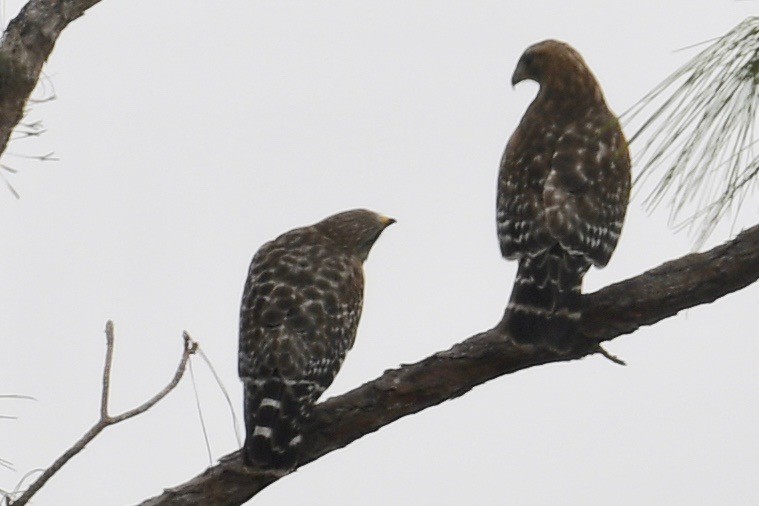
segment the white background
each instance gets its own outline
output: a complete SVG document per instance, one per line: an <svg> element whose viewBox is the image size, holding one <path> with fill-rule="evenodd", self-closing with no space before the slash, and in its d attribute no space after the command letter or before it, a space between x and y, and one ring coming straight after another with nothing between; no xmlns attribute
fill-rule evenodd
<svg viewBox="0 0 759 506"><path fill-rule="evenodd" d="M399 220L379 240L368 261L365 308L357 342L327 396L345 392L399 364L417 361L499 321L517 265L500 259L494 225L495 180L503 146L538 88L534 83L510 87L510 75L524 47L548 37L566 40L581 52L601 82L612 110L623 112L697 51L673 51L723 34L755 10L755 3L726 1L366 2L104 1L63 31L46 69L47 83L34 94L39 100L55 89L56 101L32 105L29 121L43 120L47 132L40 138L13 141L1 162L20 171L9 177L22 199L0 190L0 393L33 395L37 401L0 400L0 414L19 417L0 421L0 457L15 463L15 472L0 467L0 488L11 490L27 471L47 466L97 420L106 319L115 320L117 337L111 408L114 414L144 401L168 382L181 353L181 331L187 329L214 363L240 415L241 389L236 374L238 304L249 260L259 245L284 231L348 208L369 207ZM754 286L611 342L607 348L630 363L624 369L600 357L530 369L494 380L458 399L401 420L307 466L260 493L254 504L490 504L741 505L759 501L759 380L755 371L759 345L755 323L759 286ZM209 465L189 378L148 414L108 429L52 479L34 501L39 505L132 504L195 476ZM589 292L690 252L692 239L667 228L664 208L649 216L639 197L632 201L620 244L608 268L587 275L585 289ZM197 360L195 370L214 459L237 448L229 411L208 370ZM743 217L736 230L756 222L756 193ZM38 156L53 150L61 161L40 163L14 155ZM7 1L5 22L16 14L22 2ZM728 238L728 226L719 229L706 248Z"/></svg>

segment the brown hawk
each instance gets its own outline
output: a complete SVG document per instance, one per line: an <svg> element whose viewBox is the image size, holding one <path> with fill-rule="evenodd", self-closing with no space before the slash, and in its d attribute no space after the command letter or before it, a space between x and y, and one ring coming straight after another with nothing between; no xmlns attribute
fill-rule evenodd
<svg viewBox="0 0 759 506"><path fill-rule="evenodd" d="M362 308L364 279L363 264L372 246L384 229L395 221L367 210L356 209L331 216L316 224L292 230L263 245L252 259L242 298L240 319L238 373L244 385L244 418L246 429L243 457L245 464L268 468L286 469L295 466L302 438L302 424L307 419L316 400L332 382L348 350L353 345Z"/></svg>
<svg viewBox="0 0 759 506"><path fill-rule="evenodd" d="M519 267L504 321L507 331L515 342L533 344L564 353L571 347L580 316L580 298L582 278L591 265L602 267L607 264L619 238L629 198L630 184L630 162L627 144L617 119L607 106L600 86L579 53L564 42L547 40L528 47L519 60L512 78L512 85L528 79L536 81L541 87L507 144L500 166L497 200L497 230L502 256L519 261Z"/></svg>

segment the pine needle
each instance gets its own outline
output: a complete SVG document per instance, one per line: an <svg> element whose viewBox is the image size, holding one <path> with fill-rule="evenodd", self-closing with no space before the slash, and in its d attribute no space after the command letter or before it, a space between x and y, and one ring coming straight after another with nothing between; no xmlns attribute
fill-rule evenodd
<svg viewBox="0 0 759 506"><path fill-rule="evenodd" d="M660 178L653 191L643 202L650 211L667 199L670 203L670 223L679 229L685 228L696 232L696 246L703 244L721 220L731 215L735 218L747 197L759 185L759 158L755 150L757 139L755 132L757 113L759 109L759 17L749 17L724 36L717 39L665 80L622 115L623 122L628 123L646 111L655 108L629 140L632 145L645 137L645 143L635 154L635 165L643 167L635 181L636 185L657 173Z"/></svg>
<svg viewBox="0 0 759 506"><path fill-rule="evenodd" d="M199 356L203 359L211 372L225 398L230 411L233 424L233 428L239 447L242 447L242 442L240 434L240 429L238 419L232 402L228 392L216 371L211 362L205 354L199 347L198 352Z"/></svg>
<svg viewBox="0 0 759 506"><path fill-rule="evenodd" d="M203 434L209 462L209 466L213 464L213 458L209 439L200 401L192 363L191 359L188 364L194 394L200 423Z"/></svg>

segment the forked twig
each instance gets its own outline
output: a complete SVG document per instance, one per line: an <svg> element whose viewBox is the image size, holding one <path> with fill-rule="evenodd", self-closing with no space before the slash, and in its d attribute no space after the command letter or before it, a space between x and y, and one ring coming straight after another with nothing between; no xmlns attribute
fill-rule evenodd
<svg viewBox="0 0 759 506"><path fill-rule="evenodd" d="M115 416L108 415L108 404L110 388L110 376L113 356L114 340L114 324L109 320L105 327L107 349L103 371L102 390L100 409L100 418L74 445L67 450L29 486L17 500L8 503L14 506L21 506L26 504L46 483L51 477L73 457L77 454L101 432L107 427L131 418L147 411L167 395L177 386L183 375L190 357L198 348L198 344L185 332L183 333L184 347L180 362L170 382L160 391L141 405Z"/></svg>

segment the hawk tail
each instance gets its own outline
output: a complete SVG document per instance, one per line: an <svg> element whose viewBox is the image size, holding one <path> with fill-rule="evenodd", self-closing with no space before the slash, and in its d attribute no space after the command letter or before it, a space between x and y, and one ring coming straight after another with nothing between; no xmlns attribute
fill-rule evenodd
<svg viewBox="0 0 759 506"><path fill-rule="evenodd" d="M246 427L246 436L243 452L243 460L246 465L274 469L292 469L297 462L302 436L301 428L304 418L304 398L299 393L301 383L293 382L279 378L268 378L258 381L249 379L244 381L244 419Z"/></svg>
<svg viewBox="0 0 759 506"><path fill-rule="evenodd" d="M580 316L580 302L582 278L590 266L582 255L571 255L557 244L550 249L533 256L525 256L520 259L517 274L505 317L506 330L514 341L521 344L531 344L548 348L558 352L568 352L574 340Z"/></svg>

